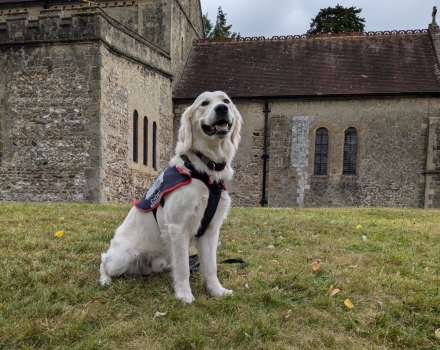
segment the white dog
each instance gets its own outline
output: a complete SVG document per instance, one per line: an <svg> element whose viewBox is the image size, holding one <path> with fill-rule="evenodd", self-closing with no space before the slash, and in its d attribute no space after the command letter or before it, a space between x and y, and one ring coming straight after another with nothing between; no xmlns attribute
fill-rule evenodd
<svg viewBox="0 0 440 350"><path fill-rule="evenodd" d="M161 272L171 266L173 278L173 285L176 297L187 303L194 301L189 281L190 274L188 252L190 246L194 245L197 249L201 263L201 271L210 296L224 296L231 295L232 291L222 287L217 277L216 252L220 229L230 206L230 198L222 181L232 179L233 173L231 165L240 141L240 132L242 125L242 117L230 99L224 92L203 92L182 115L175 155L170 161L167 169L158 179L142 200L156 209L146 208L139 204L133 207L111 241L109 250L102 254L102 262L100 268L101 284L109 284L114 276L145 275L155 272ZM169 189L159 188L167 176L174 182L173 177L183 177L179 183L173 183Z"/></svg>

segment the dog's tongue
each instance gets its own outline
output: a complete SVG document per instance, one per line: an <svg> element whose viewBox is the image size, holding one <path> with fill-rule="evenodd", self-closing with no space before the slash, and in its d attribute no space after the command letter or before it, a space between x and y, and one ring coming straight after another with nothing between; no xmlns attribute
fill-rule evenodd
<svg viewBox="0 0 440 350"><path fill-rule="evenodd" d="M225 124L217 125L215 125L216 132L217 131L227 131L228 129L228 125L226 122Z"/></svg>

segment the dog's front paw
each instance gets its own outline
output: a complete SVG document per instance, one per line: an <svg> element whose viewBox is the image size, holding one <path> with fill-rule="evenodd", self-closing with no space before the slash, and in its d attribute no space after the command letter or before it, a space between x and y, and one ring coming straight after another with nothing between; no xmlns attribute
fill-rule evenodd
<svg viewBox="0 0 440 350"><path fill-rule="evenodd" d="M211 297L218 297L225 296L229 296L233 294L233 291L231 290L226 289L220 286L221 287L219 287L208 289L208 292Z"/></svg>
<svg viewBox="0 0 440 350"><path fill-rule="evenodd" d="M189 304L196 300L192 294L193 293L176 293L175 296L179 299L183 301L183 302Z"/></svg>

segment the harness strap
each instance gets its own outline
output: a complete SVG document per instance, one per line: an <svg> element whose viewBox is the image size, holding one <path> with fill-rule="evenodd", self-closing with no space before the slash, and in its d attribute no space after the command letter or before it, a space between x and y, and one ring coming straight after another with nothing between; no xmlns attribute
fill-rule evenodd
<svg viewBox="0 0 440 350"><path fill-rule="evenodd" d="M214 216L217 209L223 188L221 184L216 182L210 183L208 175L206 174L199 173L194 167L187 155L181 155L181 158L184 162L186 168L191 171L191 177L201 181L208 187L209 193L208 203L203 216L198 232L196 233L196 237L202 236L206 231L206 230Z"/></svg>

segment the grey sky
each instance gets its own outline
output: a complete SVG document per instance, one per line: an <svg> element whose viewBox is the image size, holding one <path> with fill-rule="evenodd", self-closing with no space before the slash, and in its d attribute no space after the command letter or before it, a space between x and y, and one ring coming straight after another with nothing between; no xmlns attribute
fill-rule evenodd
<svg viewBox="0 0 440 350"><path fill-rule="evenodd" d="M348 7L352 6L363 9L359 16L365 18L365 31L427 29L430 22L433 6L437 6L438 10L437 22L440 23L440 1L430 0L301 0L201 0L202 10L205 15L208 11L208 16L214 24L219 5L227 16L227 23L232 25L232 31L239 33L243 36L264 36L269 38L275 35L289 35L304 34L310 27L311 19L315 17L321 8L334 7L338 2L341 6Z"/></svg>

